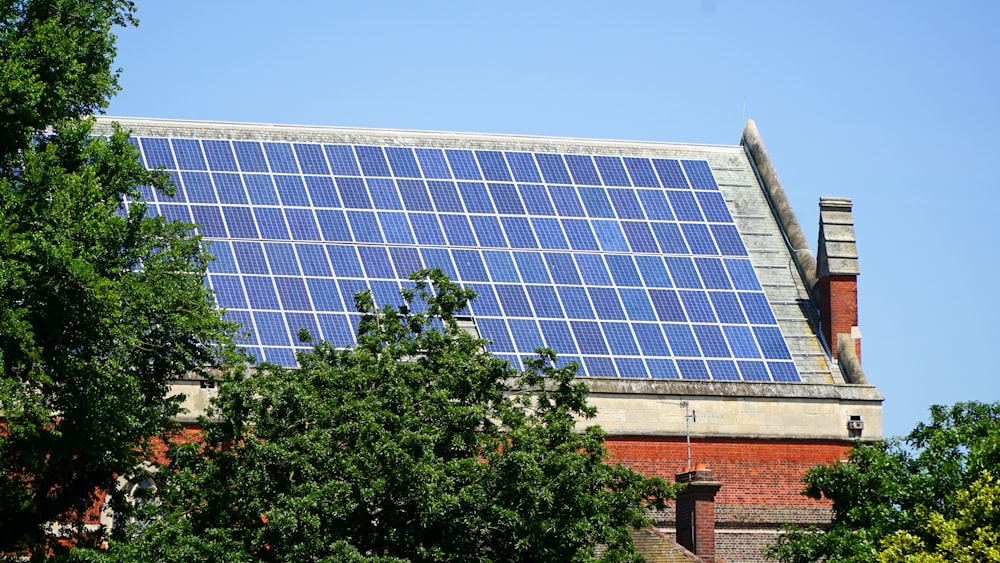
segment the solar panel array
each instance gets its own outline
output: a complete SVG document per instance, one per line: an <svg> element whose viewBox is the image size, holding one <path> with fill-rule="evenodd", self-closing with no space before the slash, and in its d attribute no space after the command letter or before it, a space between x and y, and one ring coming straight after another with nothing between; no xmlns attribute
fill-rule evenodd
<svg viewBox="0 0 1000 563"><path fill-rule="evenodd" d="M135 140L148 167L168 170L178 188L172 198L144 189L152 213L197 224L215 258L207 279L227 317L242 324L247 332L241 344L259 359L294 366L299 327L338 346L351 346L360 316L353 309L353 295L370 289L377 305L400 304L399 288L412 286L407 276L422 267L439 267L453 279L479 293L469 312L492 353L520 368L537 347L550 346L564 361L577 360L584 376L769 381L801 380L737 229L706 161L639 157L388 146L144 137Z"/></svg>

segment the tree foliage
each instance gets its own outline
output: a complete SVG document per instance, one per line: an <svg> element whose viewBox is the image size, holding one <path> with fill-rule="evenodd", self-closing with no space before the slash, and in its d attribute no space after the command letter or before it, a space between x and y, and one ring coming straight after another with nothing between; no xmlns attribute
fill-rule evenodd
<svg viewBox="0 0 1000 563"><path fill-rule="evenodd" d="M847 461L812 469L807 475L805 493L808 497L829 499L833 502L834 518L828 530L788 530L767 551L771 557L789 563L822 561L837 562L903 561L997 561L1000 501L994 475L1000 461L1000 403L965 402L950 407L933 406L929 423L921 423L903 440L856 445Z"/></svg>
<svg viewBox="0 0 1000 563"><path fill-rule="evenodd" d="M462 330L454 315L474 296L435 270L416 273L416 288L404 292L406 307L375 309L367 293L357 299L362 316L356 347L342 351L324 343L300 357L301 370L262 365L257 371L231 373L221 385L214 415L204 421L204 441L174 447L170 464L158 472L159 500L100 557L105 561L151 560L428 562L435 561L637 561L629 531L650 522L649 511L673 496L674 486L605 461L604 434L596 427L575 431L577 420L594 416L585 385L575 380L575 366L554 367L555 356L545 350L520 373L484 350L484 341Z"/></svg>
<svg viewBox="0 0 1000 563"><path fill-rule="evenodd" d="M112 486L117 475L130 471L146 452L151 437L165 430L178 411L178 400L166 398L167 380L214 366L229 332L202 285L208 255L187 227L149 216L139 201L139 185L169 190L165 175L145 170L123 131L94 139L89 114L102 109L117 88L117 76L109 69L115 53L112 26L134 23L130 1L9 0L0 2L0 415L0 554L34 553L38 557L56 546L49 542L52 523L69 522L92 505L95 490Z"/></svg>

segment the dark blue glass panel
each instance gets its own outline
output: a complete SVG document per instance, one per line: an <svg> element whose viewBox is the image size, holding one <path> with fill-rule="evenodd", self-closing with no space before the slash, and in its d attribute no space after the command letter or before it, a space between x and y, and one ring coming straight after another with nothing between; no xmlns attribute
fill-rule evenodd
<svg viewBox="0 0 1000 563"><path fill-rule="evenodd" d="M669 270L673 279L675 286L681 288L692 288L699 289L703 287L691 258L669 256L665 258Z"/></svg>
<svg viewBox="0 0 1000 563"><path fill-rule="evenodd" d="M702 355L691 329L690 325L678 324L663 324L663 330L675 356L682 356L699 357Z"/></svg>
<svg viewBox="0 0 1000 563"><path fill-rule="evenodd" d="M635 191L630 189L613 188L608 190L608 195L619 218L626 219L645 219L643 211L640 205Z"/></svg>
<svg viewBox="0 0 1000 563"><path fill-rule="evenodd" d="M265 153L270 164L271 171L277 173L300 174L291 145L284 143L264 142L263 145Z"/></svg>
<svg viewBox="0 0 1000 563"><path fill-rule="evenodd" d="M368 283L364 280L350 279L339 279L338 283L343 301L347 310L352 311L356 310L356 295L362 292L369 291ZM356 335L356 326L354 332Z"/></svg>
<svg viewBox="0 0 1000 563"><path fill-rule="evenodd" d="M502 316L499 302L497 299L496 294L492 286L483 284L467 284L468 287L476 292L477 296L471 303L472 310L477 317L484 316Z"/></svg>
<svg viewBox="0 0 1000 563"><path fill-rule="evenodd" d="M716 323L717 319L712 309L706 293L701 291L679 291L679 296L687 313L689 319L693 322L699 322Z"/></svg>
<svg viewBox="0 0 1000 563"><path fill-rule="evenodd" d="M478 250L470 250L454 249L452 254L460 276L460 279L464 281L479 281L486 282L490 281L484 264Z"/></svg>
<svg viewBox="0 0 1000 563"><path fill-rule="evenodd" d="M646 158L624 157L624 163L630 175L635 186L640 187L651 187L658 188L660 186L652 166L650 160Z"/></svg>
<svg viewBox="0 0 1000 563"><path fill-rule="evenodd" d="M585 216L584 210L577 193L576 189L570 186L564 186L550 185L548 188L556 209L560 216L581 217Z"/></svg>
<svg viewBox="0 0 1000 563"><path fill-rule="evenodd" d="M223 318L227 321L237 323L239 326L236 334L234 338L234 342L240 345L247 344L258 344L251 315L249 311L237 311L229 310L223 313Z"/></svg>
<svg viewBox="0 0 1000 563"><path fill-rule="evenodd" d="M742 375L742 379L746 381L771 381L766 368L764 362L752 361L737 361L737 364Z"/></svg>
<svg viewBox="0 0 1000 563"><path fill-rule="evenodd" d="M561 253L544 253L544 257L547 264L553 280L557 284L581 285L581 281L571 254Z"/></svg>
<svg viewBox="0 0 1000 563"><path fill-rule="evenodd" d="M657 287L668 288L673 287L661 257L657 256L636 256L635 260L639 268L640 273L647 287Z"/></svg>
<svg viewBox="0 0 1000 563"><path fill-rule="evenodd" d="M272 278L261 276L244 276L243 279L245 285L251 308L256 309L276 310L279 309L279 305L276 293L272 282Z"/></svg>
<svg viewBox="0 0 1000 563"><path fill-rule="evenodd" d="M561 318L565 316L560 304L554 287L550 286L534 285L526 285L527 292L534 309L538 317Z"/></svg>
<svg viewBox="0 0 1000 563"><path fill-rule="evenodd" d="M625 315L616 292L613 288L603 287L589 287L587 290L593 304L598 319L607 320L625 320Z"/></svg>
<svg viewBox="0 0 1000 563"><path fill-rule="evenodd" d="M653 231L663 253L668 254L688 254L690 251L676 223L651 223Z"/></svg>
<svg viewBox="0 0 1000 563"><path fill-rule="evenodd" d="M401 201L394 180L387 178L366 178L365 182L367 186L375 208L381 210L402 210L403 206Z"/></svg>
<svg viewBox="0 0 1000 563"><path fill-rule="evenodd" d="M689 188L687 181L681 169L679 162L675 160L657 159L653 159L653 165L661 181L662 186L666 188L681 188L685 189Z"/></svg>
<svg viewBox="0 0 1000 563"><path fill-rule="evenodd" d="M421 248L420 250L424 263L427 268L438 268L452 280L457 280L458 276L457 271L454 266L451 256L447 249L431 248Z"/></svg>
<svg viewBox="0 0 1000 563"><path fill-rule="evenodd" d="M625 255L606 255L605 258L612 276L617 286L635 286L640 287L643 285L641 279L631 256Z"/></svg>
<svg viewBox="0 0 1000 563"><path fill-rule="evenodd" d="M305 180L308 192L315 207L329 207L327 208L341 207L340 200L333 182L332 178L328 177L314 176L306 176Z"/></svg>
<svg viewBox="0 0 1000 563"><path fill-rule="evenodd" d="M565 164L561 155L540 153L535 155L546 183L555 184L572 184L571 180Z"/></svg>
<svg viewBox="0 0 1000 563"><path fill-rule="evenodd" d="M567 235L571 247L575 250L598 250L599 246L588 221L580 219L562 219L561 221Z"/></svg>
<svg viewBox="0 0 1000 563"><path fill-rule="evenodd" d="M713 224L709 226L722 254L732 256L748 256L747 251L742 241L739 233L734 225L719 225Z"/></svg>
<svg viewBox="0 0 1000 563"><path fill-rule="evenodd" d="M579 189L579 194L590 217L615 218L615 215L606 191L601 188L591 188L583 187Z"/></svg>
<svg viewBox="0 0 1000 563"><path fill-rule="evenodd" d="M336 314L323 314L321 313L317 315L323 339L336 347L347 347L353 345L354 342L353 329L346 315Z"/></svg>
<svg viewBox="0 0 1000 563"><path fill-rule="evenodd" d="M210 206L192 205L193 223L198 224L197 231L198 233L208 237L219 238L226 238L227 235L220 208L216 206Z"/></svg>
<svg viewBox="0 0 1000 563"><path fill-rule="evenodd" d="M345 208L372 209L372 204L368 192L361 178L335 177L337 187L340 194L341 200Z"/></svg>
<svg viewBox="0 0 1000 563"><path fill-rule="evenodd" d="M651 356L670 356L670 351L659 327L657 324L643 323L636 323L631 326L635 332L640 347L644 355Z"/></svg>
<svg viewBox="0 0 1000 563"><path fill-rule="evenodd" d="M755 273L749 260L723 259L735 288L739 290L759 290L761 289Z"/></svg>
<svg viewBox="0 0 1000 563"><path fill-rule="evenodd" d="M725 323L746 324L747 322L734 292L709 292L709 296L720 322Z"/></svg>
<svg viewBox="0 0 1000 563"><path fill-rule="evenodd" d="M499 352L514 352L515 349L505 322L500 319L493 319L486 318L482 319L477 319L477 326L483 338L492 343L486 345L487 350L494 353Z"/></svg>
<svg viewBox="0 0 1000 563"><path fill-rule="evenodd" d="M501 216L500 219L508 240L512 248L538 248L538 243L531 229L529 221L526 217L521 217Z"/></svg>
<svg viewBox="0 0 1000 563"><path fill-rule="evenodd" d="M502 308L506 316L515 317L532 317L533 314L523 287L518 285L499 284L495 286L496 291Z"/></svg>
<svg viewBox="0 0 1000 563"><path fill-rule="evenodd" d="M389 247L389 251L396 274L399 279L408 279L410 275L422 269L422 265L419 253L416 248L406 247Z"/></svg>
<svg viewBox="0 0 1000 563"><path fill-rule="evenodd" d="M516 345L517 351L531 353L540 348L544 347L544 343L538 327L534 320L515 319L510 319L509 324Z"/></svg>
<svg viewBox="0 0 1000 563"><path fill-rule="evenodd" d="M545 339L546 345L560 355L565 354L574 354L578 351L568 324L564 321L540 320L539 324Z"/></svg>
<svg viewBox="0 0 1000 563"><path fill-rule="evenodd" d="M189 209L187 205L174 205L164 204L160 206L160 211L165 218L170 221L178 221L190 224L192 220Z"/></svg>
<svg viewBox="0 0 1000 563"><path fill-rule="evenodd" d="M532 252L514 252L513 255L521 275L522 279L526 283L542 283L547 284L552 283L544 263L540 254Z"/></svg>
<svg viewBox="0 0 1000 563"><path fill-rule="evenodd" d="M399 293L399 286L397 282L393 281L370 281L375 304L377 307L382 308L388 305L398 308L405 303Z"/></svg>
<svg viewBox="0 0 1000 563"><path fill-rule="evenodd" d="M474 151L486 181L510 182L512 179L502 153L495 151Z"/></svg>
<svg viewBox="0 0 1000 563"><path fill-rule="evenodd" d="M673 360L665 359L647 359L646 363L651 377L657 379L678 379L680 376Z"/></svg>
<svg viewBox="0 0 1000 563"><path fill-rule="evenodd" d="M421 178L421 173L414 155L412 149L401 147L385 147L385 151L394 176L398 177L415 178Z"/></svg>
<svg viewBox="0 0 1000 563"><path fill-rule="evenodd" d="M768 368L770 369L774 381L799 382L800 378L798 373L793 363L791 362L767 362Z"/></svg>
<svg viewBox="0 0 1000 563"><path fill-rule="evenodd" d="M268 274L269 270L265 260L263 251L260 243L252 242L234 242L233 247L234 253L241 273L246 274Z"/></svg>
<svg viewBox="0 0 1000 563"><path fill-rule="evenodd" d="M282 348L276 348L264 347L262 349L264 361L277 365L289 367L297 365L294 353L292 349L286 347Z"/></svg>
<svg viewBox="0 0 1000 563"><path fill-rule="evenodd" d="M418 244L427 245L445 245L445 239L436 215L428 213L408 213Z"/></svg>
<svg viewBox="0 0 1000 563"><path fill-rule="evenodd" d="M298 337L299 330L304 328L315 342L320 338L320 334L315 314L311 312L307 313L299 313L291 312L285 314L286 320L293 336L293 345L300 348L310 348L311 344L301 342Z"/></svg>
<svg viewBox="0 0 1000 563"><path fill-rule="evenodd" d="M737 358L760 358L760 354L750 328L746 326L727 326L722 327L734 356Z"/></svg>
<svg viewBox="0 0 1000 563"><path fill-rule="evenodd" d="M475 182L458 182L458 188L462 198L469 213L494 213L495 211L489 195L484 184Z"/></svg>
<svg viewBox="0 0 1000 563"><path fill-rule="evenodd" d="M704 219L695 199L692 192L688 191L668 191L666 193L672 207L678 220L683 221L692 221L703 222Z"/></svg>
<svg viewBox="0 0 1000 563"><path fill-rule="evenodd" d="M497 217L491 216L472 215L470 218L471 222L481 246L487 247L506 248L508 245L504 237L504 234Z"/></svg>
<svg viewBox="0 0 1000 563"><path fill-rule="evenodd" d="M731 289L732 287L727 276L721 260L713 258L694 258L696 267L707 289Z"/></svg>
<svg viewBox="0 0 1000 563"><path fill-rule="evenodd" d="M259 142L249 141L233 141L233 145L240 168L241 172L269 172L269 168L265 159L263 151Z"/></svg>
<svg viewBox="0 0 1000 563"><path fill-rule="evenodd" d="M431 203L430 197L425 184L420 180L399 180L398 183L400 192L405 208L412 211L433 211L434 209Z"/></svg>
<svg viewBox="0 0 1000 563"><path fill-rule="evenodd" d="M185 191L181 188L177 188L172 196L166 194L158 191L157 194L158 199L162 202L181 203L187 201ZM179 173L175 171L169 171L168 175L172 183L176 186L182 186Z"/></svg>
<svg viewBox="0 0 1000 563"><path fill-rule="evenodd" d="M756 327L752 327L765 359L792 359L789 351L780 331L777 327Z"/></svg>
<svg viewBox="0 0 1000 563"><path fill-rule="evenodd" d="M586 373L584 374L589 377L618 377L612 358L602 357L585 357L583 361Z"/></svg>
<svg viewBox="0 0 1000 563"><path fill-rule="evenodd" d="M452 212L463 213L465 210L460 199L454 182L446 181L437 181L433 180L427 182L430 193L436 207L439 212Z"/></svg>
<svg viewBox="0 0 1000 563"><path fill-rule="evenodd" d="M728 360L707 360L708 367L713 380L724 380L739 381L740 377L734 361Z"/></svg>
<svg viewBox="0 0 1000 563"><path fill-rule="evenodd" d="M774 325L776 322L766 298L763 293L752 292L738 292L739 298L745 311L750 324L757 324Z"/></svg>
<svg viewBox="0 0 1000 563"><path fill-rule="evenodd" d="M663 191L657 190L637 190L639 200L641 201L648 218L652 220L657 220L672 221L675 219Z"/></svg>
<svg viewBox="0 0 1000 563"><path fill-rule="evenodd" d="M176 169L177 167L167 139L157 138L143 138L139 139L148 167L153 169L158 168Z"/></svg>
<svg viewBox="0 0 1000 563"><path fill-rule="evenodd" d="M246 193L239 175L227 173L213 173L212 176L221 203L238 204L247 204L248 202Z"/></svg>
<svg viewBox="0 0 1000 563"><path fill-rule="evenodd" d="M277 239L286 240L291 238L283 215L280 208L262 207L258 207L253 209L262 238L267 239Z"/></svg>
<svg viewBox="0 0 1000 563"><path fill-rule="evenodd" d="M378 217L385 235L386 242L400 244L414 244L414 238L408 222L404 213L398 212L378 212Z"/></svg>
<svg viewBox="0 0 1000 563"><path fill-rule="evenodd" d="M215 241L206 241L206 247L209 252L215 259L210 261L207 268L209 273L237 273L238 271L232 249L229 241L219 240Z"/></svg>
<svg viewBox="0 0 1000 563"><path fill-rule="evenodd" d="M506 155L508 161L513 172L514 180L518 182L541 182L542 180L535 163L534 159L530 153L516 152L507 152Z"/></svg>
<svg viewBox="0 0 1000 563"><path fill-rule="evenodd" d="M623 322L602 322L604 333L612 355L639 355L639 350L635 338L628 324Z"/></svg>
<svg viewBox="0 0 1000 563"><path fill-rule="evenodd" d="M648 374L641 358L625 358L615 358L615 364L617 367L619 372L623 378L647 378Z"/></svg>
<svg viewBox="0 0 1000 563"><path fill-rule="evenodd" d="M718 192L695 192L696 197L708 222L732 223L733 221L722 195Z"/></svg>
<svg viewBox="0 0 1000 563"><path fill-rule="evenodd" d="M650 298L659 320L667 322L687 322L688 320L681 306L681 304L676 292L672 290L649 290Z"/></svg>
<svg viewBox="0 0 1000 563"><path fill-rule="evenodd" d="M316 144L294 144L293 147L298 159L300 165L304 174L329 175L330 171L320 145Z"/></svg>
<svg viewBox="0 0 1000 563"><path fill-rule="evenodd" d="M278 346L290 346L291 342L281 313L254 311L253 316L256 322L258 337L263 345ZM268 361L274 361L269 357L267 357Z"/></svg>
<svg viewBox="0 0 1000 563"><path fill-rule="evenodd" d="M686 173L691 182L692 186L696 189L718 190L718 187L713 176L711 169L706 161L683 160L682 163Z"/></svg>
<svg viewBox="0 0 1000 563"><path fill-rule="evenodd" d="M355 146L354 148L361 166L362 173L366 176L379 176L386 177L391 175L389 168L381 147L375 146Z"/></svg>
<svg viewBox="0 0 1000 563"><path fill-rule="evenodd" d="M337 277L355 277L359 278L364 276L356 251L355 246L341 245L327 245L326 247L334 272Z"/></svg>
<svg viewBox="0 0 1000 563"><path fill-rule="evenodd" d="M677 360L677 366L681 374L683 379L703 380L707 380L711 378L703 360L679 359L681 360Z"/></svg>
<svg viewBox="0 0 1000 563"><path fill-rule="evenodd" d="M482 176L474 159L472 152L467 150L458 150L446 149L445 153L453 171L456 179L475 180L481 180Z"/></svg>
<svg viewBox="0 0 1000 563"><path fill-rule="evenodd" d="M220 171L237 172L237 168L236 161L229 141L221 140L203 140L202 143L208 162L209 168L214 171Z"/></svg>
<svg viewBox="0 0 1000 563"><path fill-rule="evenodd" d="M499 213L524 215L525 211L514 184L504 183L489 183L488 188Z"/></svg>
<svg viewBox="0 0 1000 563"><path fill-rule="evenodd" d="M332 274L324 248L318 244L296 244L295 248L305 276L331 276Z"/></svg>
<svg viewBox="0 0 1000 563"><path fill-rule="evenodd" d="M419 148L414 149L416 157L423 171L425 177L429 178L448 179L452 178L452 176L445 159L442 149Z"/></svg>
<svg viewBox="0 0 1000 563"><path fill-rule="evenodd" d="M638 320L655 321L656 317L652 308L649 297L646 290L631 288L620 288L619 292L627 314L630 320Z"/></svg>
<svg viewBox="0 0 1000 563"><path fill-rule="evenodd" d="M287 206L300 206L305 207L310 206L310 202L301 176L274 175L274 178L281 204Z"/></svg>
<svg viewBox="0 0 1000 563"><path fill-rule="evenodd" d="M558 219L542 217L532 217L531 222L538 237L539 242L542 248L547 249L569 249L569 245L562 231Z"/></svg>
<svg viewBox="0 0 1000 563"><path fill-rule="evenodd" d="M275 277L275 281L278 291L278 295L282 305L285 310L307 311L313 309L306 292L304 283L302 278L282 277Z"/></svg>
<svg viewBox="0 0 1000 563"><path fill-rule="evenodd" d="M612 285L611 279L603 259L600 255L594 254L574 254L575 258L585 284L590 285L595 285L608 286Z"/></svg>
<svg viewBox="0 0 1000 563"><path fill-rule="evenodd" d="M598 323L589 321L570 321L570 325L575 337L581 353L586 354L608 354L608 349L600 330Z"/></svg>
<svg viewBox="0 0 1000 563"><path fill-rule="evenodd" d="M594 229L602 250L612 252L629 252L629 246L617 221L601 220L592 221Z"/></svg>
<svg viewBox="0 0 1000 563"><path fill-rule="evenodd" d="M720 327L716 325L704 325L696 324L692 326L696 337L706 357L725 358L731 357L731 354L727 346Z"/></svg>
<svg viewBox="0 0 1000 563"><path fill-rule="evenodd" d="M383 239L374 213L366 211L347 211L347 215L350 226L354 236L354 240L358 242L382 243Z"/></svg>
<svg viewBox="0 0 1000 563"><path fill-rule="evenodd" d="M598 186L602 185L596 169L590 156L584 155L564 155L575 184L581 185L591 185Z"/></svg>
<svg viewBox="0 0 1000 563"><path fill-rule="evenodd" d="M246 186L251 204L258 205L279 205L279 201L271 177L266 175L252 174L244 174L243 179Z"/></svg>
<svg viewBox="0 0 1000 563"><path fill-rule="evenodd" d="M395 273L393 272L386 248L374 246L359 246L358 249L362 264L368 278L395 279Z"/></svg>
<svg viewBox="0 0 1000 563"><path fill-rule="evenodd" d="M642 253L649 253L658 254L660 250L653 236L648 223L632 221L623 221L621 226L630 245L633 252Z"/></svg>
<svg viewBox="0 0 1000 563"><path fill-rule="evenodd" d="M198 140L188 139L172 139L173 150L176 157L179 169L184 170L207 170L205 158L202 153L200 144Z"/></svg>
<svg viewBox="0 0 1000 563"><path fill-rule="evenodd" d="M483 257L494 282L519 283L520 281L512 258L509 252L493 251L483 251ZM473 221L477 218L473 216Z"/></svg>
<svg viewBox="0 0 1000 563"><path fill-rule="evenodd" d="M324 145L324 149L329 161L333 175L353 176L357 176L361 174L351 146L347 145Z"/></svg>
<svg viewBox="0 0 1000 563"><path fill-rule="evenodd" d="M323 240L341 242L348 242L352 241L351 234L343 211L319 209L316 214Z"/></svg>
<svg viewBox="0 0 1000 563"><path fill-rule="evenodd" d="M224 308L236 308L245 309L248 307L246 298L244 294L243 287L238 276L212 275L210 277L219 307Z"/></svg>
<svg viewBox="0 0 1000 563"><path fill-rule="evenodd" d="M583 287L577 286L557 286L557 290L561 298L567 317L581 319L594 319L595 315L590 303L589 298Z"/></svg>
<svg viewBox="0 0 1000 563"><path fill-rule="evenodd" d="M549 198L548 193L543 185L535 184L518 184L517 187L528 213L532 215L555 215L555 211Z"/></svg>
<svg viewBox="0 0 1000 563"><path fill-rule="evenodd" d="M452 246L459 246L474 247L478 245L466 215L448 214L440 214L439 217L449 244Z"/></svg>
<svg viewBox="0 0 1000 563"><path fill-rule="evenodd" d="M594 160L605 185L610 186L632 186L629 180L624 167L620 158L616 156L594 156Z"/></svg>
<svg viewBox="0 0 1000 563"><path fill-rule="evenodd" d="M288 243L264 243L264 248L272 273L276 275L286 275L295 276L302 275L292 244Z"/></svg>

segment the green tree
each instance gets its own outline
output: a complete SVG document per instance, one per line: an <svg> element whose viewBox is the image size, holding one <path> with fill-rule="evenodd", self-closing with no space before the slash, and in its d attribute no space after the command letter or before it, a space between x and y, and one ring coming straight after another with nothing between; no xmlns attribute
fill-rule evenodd
<svg viewBox="0 0 1000 563"><path fill-rule="evenodd" d="M674 496L674 486L605 460L604 435L596 426L576 431L577 420L594 416L585 385L575 379L575 366L554 367L555 356L545 350L520 373L484 350L484 341L465 332L454 316L474 296L435 270L415 273L416 287L403 293L406 307L375 309L368 294L359 294L358 305L362 315L357 346L341 351L323 342L300 358L300 370L261 365L258 371L232 373L221 383L216 412L204 421L204 442L175 446L169 464L158 472L159 500L106 554L80 553L80 557L108 561L150 560L427 562L434 561L638 561L629 532L650 522L649 509Z"/></svg>
<svg viewBox="0 0 1000 563"><path fill-rule="evenodd" d="M168 190L165 176L145 170L124 131L94 139L89 115L102 109L117 89L117 74L109 70L115 54L113 26L134 24L132 2L108 0L7 0L0 4L0 416L0 554L34 553L37 558L53 548L51 523L73 523L93 502L96 490L112 488L117 475L128 473L148 451L151 437L164 431L178 411L178 400L166 398L168 379L203 370L217 364L229 331L202 285L208 256L188 227L147 216L145 206L138 201L140 185Z"/></svg>
<svg viewBox="0 0 1000 563"><path fill-rule="evenodd" d="M921 423L904 439L855 446L847 461L814 468L807 474L804 494L812 498L832 500L834 519L827 529L788 530L766 551L770 557L788 563L823 562L861 562L902 560L925 561L947 560L952 561L992 561L985 555L997 553L997 507L997 489L991 474L1000 463L1000 403L964 402L950 407L933 406L929 423Z"/></svg>

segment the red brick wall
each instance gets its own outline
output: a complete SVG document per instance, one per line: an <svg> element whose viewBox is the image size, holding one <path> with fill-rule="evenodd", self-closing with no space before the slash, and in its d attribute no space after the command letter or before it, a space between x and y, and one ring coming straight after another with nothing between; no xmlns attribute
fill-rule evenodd
<svg viewBox="0 0 1000 563"><path fill-rule="evenodd" d="M852 326L858 326L857 277L852 275L831 275L818 280L816 288L820 311L823 334L834 356L837 357L837 334L845 333L850 334ZM860 341L856 341L856 350L859 360L861 359Z"/></svg>

